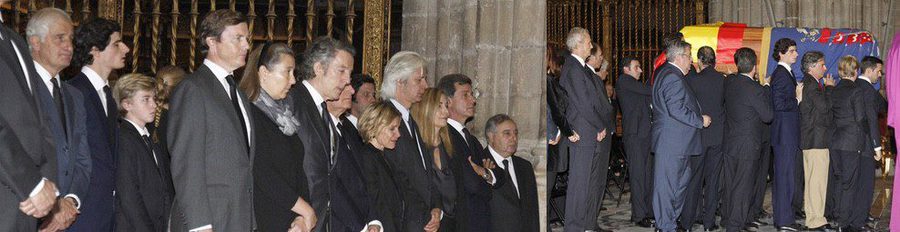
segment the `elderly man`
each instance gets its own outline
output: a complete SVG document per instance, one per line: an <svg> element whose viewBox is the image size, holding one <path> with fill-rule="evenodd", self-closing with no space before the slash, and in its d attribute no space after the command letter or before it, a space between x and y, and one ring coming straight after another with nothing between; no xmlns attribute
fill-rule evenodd
<svg viewBox="0 0 900 232"><path fill-rule="evenodd" d="M86 197L90 183L91 157L89 152L86 134L85 114L82 95L72 86L61 81L59 74L61 70L69 66L72 57L73 49L72 40L74 32L71 20L65 12L56 8L44 8L31 15L26 31L36 70L42 81L46 85L55 107L51 108L41 108L44 113L44 119L51 128L56 146L58 166L58 179L60 193L64 196L57 203L50 218L46 218L41 226L42 230L54 231L66 229L75 221L82 199Z"/></svg>
<svg viewBox="0 0 900 232"><path fill-rule="evenodd" d="M42 118L44 112L39 109L54 107L48 91L36 72L26 43L17 33L5 26L0 26L0 49L3 60L0 64L0 80L5 85L0 85L0 104L6 107L0 107L0 171L0 178L6 191L0 191L0 231L36 231L37 219L47 215L56 203L56 198L59 194L53 181L57 178L57 162L53 136L48 125ZM0 5L7 3L7 0L0 0Z"/></svg>
<svg viewBox="0 0 900 232"><path fill-rule="evenodd" d="M676 220L680 214L685 201L685 192L693 171L688 164L690 157L702 154L702 145L700 135L700 129L710 126L711 118L706 115L701 115L700 107L696 97L687 84L684 78L691 66L690 44L683 41L677 41L667 47L666 54L668 63L660 67L656 74L652 91L653 120L651 139L652 150L655 154L653 208L659 230L667 232L676 230Z"/></svg>
<svg viewBox="0 0 900 232"><path fill-rule="evenodd" d="M485 134L489 147L483 152L489 155L498 166L498 175L502 175L504 180L510 181L497 187L490 200L492 226L490 231L505 232L537 232L539 228L537 197L537 187L533 168L530 162L514 155L518 147L518 130L515 121L506 114L497 114L488 119L485 126Z"/></svg>
<svg viewBox="0 0 900 232"><path fill-rule="evenodd" d="M400 135L394 150L385 151L385 155L393 167L397 167L394 174L399 185L403 186L401 190L407 207L404 213L406 231L435 231L439 229L442 214L440 196L432 181L434 173L432 157L424 155L424 144L420 134L417 123L411 116L409 110L411 105L420 101L427 86L425 78L425 61L423 57L415 52L401 51L394 55L385 67L384 72L384 80L381 90L381 98L392 103L395 108L401 114Z"/></svg>
<svg viewBox="0 0 900 232"><path fill-rule="evenodd" d="M567 192L566 207L566 232L580 232L588 230L600 230L597 220L600 208L600 198L603 194L607 173L607 165L609 157L610 139L606 138L614 131L611 117L613 109L606 95L602 81L586 63L592 49L591 38L588 31L582 28L576 27L571 30L567 37L566 44L572 55L567 57L561 72L560 83L561 87L567 91L568 104L566 116L577 136L573 140L570 136L569 153L569 188Z"/></svg>

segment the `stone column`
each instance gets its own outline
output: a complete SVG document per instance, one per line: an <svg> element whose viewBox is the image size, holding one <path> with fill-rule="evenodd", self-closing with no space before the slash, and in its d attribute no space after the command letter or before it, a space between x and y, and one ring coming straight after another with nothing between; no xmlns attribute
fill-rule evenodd
<svg viewBox="0 0 900 232"><path fill-rule="evenodd" d="M422 55L426 62L426 76L430 84L434 83L434 78L436 50L437 45L435 43L438 37L438 14L438 1L405 1L403 4L403 10L402 15L403 19L402 32L401 50L414 51Z"/></svg>

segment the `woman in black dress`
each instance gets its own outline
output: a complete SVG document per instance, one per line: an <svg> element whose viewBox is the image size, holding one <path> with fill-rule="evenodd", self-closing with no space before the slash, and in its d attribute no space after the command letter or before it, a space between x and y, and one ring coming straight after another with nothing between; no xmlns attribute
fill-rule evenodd
<svg viewBox="0 0 900 232"><path fill-rule="evenodd" d="M457 199L459 187L454 173L462 171L457 169L461 166L451 163L453 151L453 147L448 134L447 120L449 116L448 105L448 98L438 89L432 88L428 88L423 95L421 101L412 105L411 110L411 114L415 121L421 123L420 130L421 136L425 145L423 149L427 154L431 154L433 161L433 168L435 174L432 180L441 196L442 208L444 214L440 224L440 231L457 231L457 224L459 221L457 209Z"/></svg>
<svg viewBox="0 0 900 232"><path fill-rule="evenodd" d="M378 220L367 225L367 231L371 232L390 231L403 231L402 217L404 208L404 202L393 174L393 169L403 167L392 167L382 152L386 149L394 149L399 136L400 115L389 102L380 102L372 105L366 109L359 120L359 133L367 144L357 151L360 155L369 159L364 168L366 186L372 203L369 214L369 221Z"/></svg>
<svg viewBox="0 0 900 232"><path fill-rule="evenodd" d="M295 61L292 49L283 43L267 44L256 49L250 54L240 86L252 103L251 111L254 127L253 132L256 136L256 148L253 165L254 189L254 210L259 231L311 231L317 219L313 209L308 202L309 194L307 180L303 168L303 145L297 134L299 122L292 112L292 100L287 92L296 81L293 75Z"/></svg>

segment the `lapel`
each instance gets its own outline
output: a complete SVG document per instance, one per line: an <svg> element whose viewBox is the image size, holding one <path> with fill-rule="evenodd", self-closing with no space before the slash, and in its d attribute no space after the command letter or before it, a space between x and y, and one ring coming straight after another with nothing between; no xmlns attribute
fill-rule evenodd
<svg viewBox="0 0 900 232"><path fill-rule="evenodd" d="M298 107L295 107L295 115L305 115L308 122L312 124L317 138L322 138L320 141L323 151L329 151L330 147L328 143L328 138L324 122L324 120L319 112L317 107L311 96L311 94L304 84L297 84L292 91L296 91L299 95L298 99L294 99L297 103ZM296 112L301 110L304 112Z"/></svg>
<svg viewBox="0 0 900 232"><path fill-rule="evenodd" d="M483 149L483 153L493 161L497 166L498 170L502 170L502 174L505 178L505 182L503 186L498 189L500 193L504 195L509 199L514 199L518 200L519 198L516 193L515 185L512 180L511 173L508 171L508 167L500 167L502 161L494 158L490 151L488 147ZM510 165L512 166L514 162L511 161Z"/></svg>
<svg viewBox="0 0 900 232"><path fill-rule="evenodd" d="M237 115L239 112L235 110L232 104L228 93L213 73L205 64L195 71L195 75L204 82L202 86L209 88L210 94L213 95L211 99L207 99L213 104L217 104L216 108L225 109L225 115L233 126L233 132L240 135L240 141L249 145L247 152L247 156L251 162L253 161L252 156L253 144L247 141L247 136L241 129L240 120ZM238 97L241 98L245 110L250 110L251 105L244 95L241 93L239 88L235 88L238 93ZM248 117L245 120L252 122L251 114L247 113Z"/></svg>

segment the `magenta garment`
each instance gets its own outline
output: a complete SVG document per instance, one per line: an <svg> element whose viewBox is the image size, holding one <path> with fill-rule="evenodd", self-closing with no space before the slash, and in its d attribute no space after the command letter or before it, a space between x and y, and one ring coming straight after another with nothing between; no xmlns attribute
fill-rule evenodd
<svg viewBox="0 0 900 232"><path fill-rule="evenodd" d="M900 32L893 37L892 46L886 57L885 64L885 77L883 82L886 86L887 101L890 102L900 101ZM900 231L900 202L896 199L900 199L900 191L896 191L900 188L900 173L897 168L900 168L895 160L895 172L892 191L890 227L890 231ZM895 138L900 138L900 130L895 128L900 128L900 104L888 104L887 124L895 129Z"/></svg>

